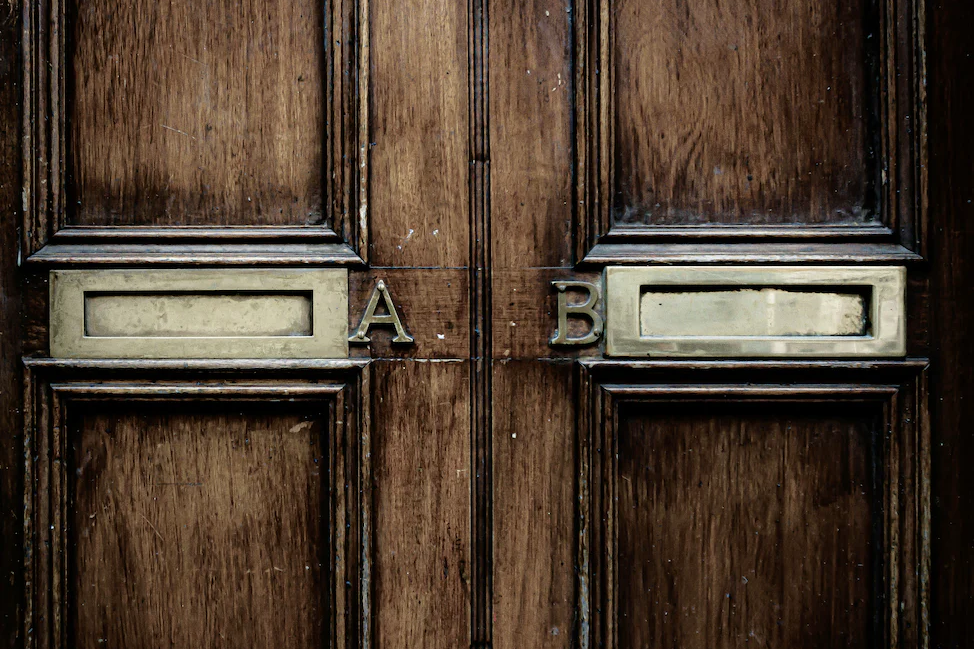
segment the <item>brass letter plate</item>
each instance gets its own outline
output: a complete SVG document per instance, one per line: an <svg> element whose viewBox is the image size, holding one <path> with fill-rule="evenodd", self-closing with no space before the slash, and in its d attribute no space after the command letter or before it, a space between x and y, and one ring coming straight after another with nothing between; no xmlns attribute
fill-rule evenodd
<svg viewBox="0 0 974 649"><path fill-rule="evenodd" d="M50 272L50 352L54 358L347 358L348 296L346 269L261 269L141 270L70 270Z"/></svg>
<svg viewBox="0 0 974 649"><path fill-rule="evenodd" d="M678 266L674 267L614 267L606 269L606 356L640 357L892 357L905 355L905 269L901 267L778 267L733 266Z"/></svg>

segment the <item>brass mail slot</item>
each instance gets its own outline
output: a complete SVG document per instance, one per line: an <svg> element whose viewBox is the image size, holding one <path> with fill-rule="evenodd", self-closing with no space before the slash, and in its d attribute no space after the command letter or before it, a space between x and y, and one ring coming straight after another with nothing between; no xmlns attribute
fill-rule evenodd
<svg viewBox="0 0 974 649"><path fill-rule="evenodd" d="M208 269L204 270L72 270L51 271L50 340L51 356L63 358L347 358L347 332L348 294L346 269Z"/></svg>
<svg viewBox="0 0 974 649"><path fill-rule="evenodd" d="M606 269L606 356L654 357L892 357L905 355L905 269L901 267L805 267L684 266L678 267L615 267Z"/></svg>

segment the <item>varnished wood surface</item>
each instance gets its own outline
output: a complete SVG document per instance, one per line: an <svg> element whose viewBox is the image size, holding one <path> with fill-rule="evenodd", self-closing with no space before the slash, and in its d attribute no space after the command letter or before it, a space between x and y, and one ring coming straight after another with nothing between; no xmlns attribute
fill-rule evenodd
<svg viewBox="0 0 974 649"><path fill-rule="evenodd" d="M491 3L489 16L490 48L490 92L491 232L498 244L493 246L493 264L499 269L516 269L535 266L569 266L571 261L572 175L572 110L570 54L571 14L565 9L540 0L504 0Z"/></svg>
<svg viewBox="0 0 974 649"><path fill-rule="evenodd" d="M70 3L71 24L69 148L70 222L86 225L281 225L321 223L324 134L323 13L315 2L220 2L203 5L184 1L167 3L102 1Z"/></svg>
<svg viewBox="0 0 974 649"><path fill-rule="evenodd" d="M613 137L612 144L632 154L632 180L658 173L672 200L664 218L683 225L689 203L702 227L717 223L766 223L766 229L721 230L719 240L688 247L676 243L709 234L661 232L659 244L634 246L617 232L593 250L584 269L572 270L573 236L590 206L572 205L573 165L581 153L575 98L557 82L579 64L568 38L583 12L534 2L453 5L423 0L404 6L370 4L365 15L370 42L366 192L373 268L352 270L350 321L357 322L373 281L386 276L418 345L395 348L378 328L373 347L355 353L376 358L371 393L376 470L371 604L375 646L453 648L485 641L484 629L497 647L568 646L581 619L577 611L575 430L589 413L569 360L598 358L599 348L553 349L546 344L554 329L552 278L596 279L605 263L905 263L910 267L910 354L932 353L934 574L922 577L923 538L901 538L897 547L906 610L916 610L920 579L932 589L930 647L966 647L974 589L968 479L961 468L972 454L966 403L974 396L966 321L970 320L969 206L963 188L970 184L970 49L961 27L973 16L960 0L927 4L931 25L927 85L933 101L929 173L933 186L929 226L790 231L791 245L767 242L782 222L835 224L868 200L869 162L858 144L869 97L847 94L863 80L862 53L873 46L835 27L871 15L857 4L747 2L732 8L704 0L680 7L628 0L612 4L651 18L624 24L632 38L616 37L611 54L620 65L648 55L653 77L623 91L629 113L611 117L646 135L665 127L663 140ZM19 356L47 354L46 267L18 271L16 232L41 238L20 206L42 199L47 175L33 175L30 197L6 180L20 174L18 116L23 106L19 52L21 2L0 9L0 132L2 220L0 415L2 476L0 627L3 646L23 645L23 466ZM253 183L279 178L276 134L294 121L272 120L267 95L234 101L232 109L247 114L249 158L223 158L226 142L212 142L204 170L180 134L166 130L151 141L130 137L130 126L163 104L183 113L192 106L176 97L130 93L100 101L134 108L124 115L86 114L125 138L85 131L90 146L127 151L122 177L153 209L113 212L120 187L93 188L95 201L66 209L69 221L82 224L116 223L301 224L305 213L265 209L277 188L262 184L263 203L244 205L237 195L159 192L148 173L177 158L186 177L250 170ZM101 239L74 247L62 236L53 264L356 264L351 254L261 239L259 248L230 247L230 232L207 243L167 240L165 248L107 248ZM728 380L740 386L764 379L787 383L795 364L658 362L599 368L605 380ZM323 365L227 365L199 362L176 366L70 366L71 381L136 372L146 384L177 371L232 379L272 370L309 378L330 370ZM248 47L266 71L323 61L318 34L313 51L293 49L273 60L248 24L241 39L211 33L191 44L219 42L225 59ZM840 632L859 623L855 613L818 609L819 576L805 589L793 587L786 604L818 612L807 626ZM321 170L325 147L308 104L294 116L305 124L285 167ZM857 364L825 362L803 368L818 382L846 376L851 383L877 384L899 375L898 365L879 363L858 374ZM910 11L902 11L886 35L901 49L884 73L908 83L921 64L905 45ZM283 74L255 79L245 65L213 83L237 94L251 84L298 93ZM739 528L726 527L733 543L713 549L714 566L752 556L760 549ZM165 63L150 74L191 83L195 63L157 46L152 59ZM734 503L748 513L766 504L757 478L733 485L743 491L709 492L710 503L726 503L746 491L759 497ZM319 177L295 172L283 193L320 205ZM763 477L778 458L756 467L746 462L788 436L761 437L736 457ZM900 94L891 127L904 137L921 118ZM838 459L818 456L816 478L804 467L796 483L828 485ZM357 46L353 5L342 5L342 45L350 56ZM822 534L802 542L809 555L853 547ZM490 48L486 67L473 61L473 32L485 24ZM742 630L739 619L771 620L760 602L725 623L726 633ZM355 129L350 101L326 108L331 122ZM674 469L660 489L693 491L693 478ZM76 173L76 122L69 119L67 172ZM274 34L309 35L315 25L290 19ZM735 423L725 418L701 443L729 438ZM916 171L907 160L890 168L892 186ZM903 646L922 646L923 627L902 630ZM171 9L137 4L118 13L158 15ZM857 601L859 584L849 582L834 600ZM113 158L87 152L86 164L105 170ZM912 218L913 197L893 206L900 220ZM711 586L683 578L679 586L696 596ZM197 37L162 26L160 34L182 43ZM200 27L213 22L210 9L185 18ZM37 67L41 94L57 69ZM110 64L133 75L139 66L121 57ZM835 516L840 504L813 505L822 517ZM815 95L832 76L841 82L823 98ZM778 431L787 414L764 421L764 429ZM925 259L916 254L925 233L932 244ZM470 565L479 558L491 571L474 576ZM48 141L36 141L38 160L51 153ZM915 529L923 515L920 507L902 529ZM330 132L324 135L352 142L359 134ZM790 56L776 59L778 35ZM645 43L640 29L666 37ZM89 51L70 48L68 64ZM834 243L851 232L860 244ZM487 94L487 111L470 108ZM906 474L903 489L921 488ZM261 609L253 628L267 628ZM492 593L488 608L474 597ZM73 106L74 79L64 96ZM361 218L356 210L335 220ZM126 25L141 34L148 24Z"/></svg>
<svg viewBox="0 0 974 649"><path fill-rule="evenodd" d="M660 243L652 244L639 243L625 244L596 244L582 261L587 265L603 265L695 263L709 264L726 263L792 264L811 263L838 264L864 263L877 264L907 264L921 262L924 258L899 244L881 243L742 243L731 242L716 244L711 243L689 244Z"/></svg>
<svg viewBox="0 0 974 649"><path fill-rule="evenodd" d="M868 130L870 106L867 91L868 68L866 52L878 43L878 25L863 24L869 13L862 2L815 1L774 3L752 0L727 5L717 1L615 0L612 5L612 92L616 105L613 143L616 182L612 188L613 214L618 223L667 224L720 223L858 223L876 220L876 198L869 190L877 174L868 155L878 142Z"/></svg>
<svg viewBox="0 0 974 649"><path fill-rule="evenodd" d="M368 409L361 399L370 392L362 361L319 363L314 367L289 367L271 363L260 370L210 362L194 367L164 362L153 368L84 361L72 367L62 361L27 361L25 403L29 417L24 449L27 486L24 503L25 533L28 540L25 625L34 647L74 645L77 628L79 561L98 560L103 546L120 545L120 578L149 576L150 580L180 579L180 566L165 562L125 569L132 535L112 528L112 521L140 508L138 502L114 489L113 477L99 474L79 483L79 462L72 458L84 436L85 416L100 418L106 425L95 428L95 435L108 436L106 458L119 460L113 466L125 475L128 451L148 453L121 481L149 482L160 445L140 437L116 447L110 429L120 421L155 419L175 422L170 428L177 429L189 419L179 443L162 461L189 458L180 465L201 473L227 475L228 481L215 480L218 497L232 491L239 462L209 452L214 444L222 449L220 432L243 436L243 453L250 448L250 438L270 418L297 418L284 434L300 434L314 425L313 448L306 467L292 458L283 458L288 467L262 476L275 452L273 442L237 480L247 497L237 510L265 512L248 528L245 522L229 532L219 514L234 513L233 499L215 514L202 506L159 512L146 504L146 515L176 516L197 535L178 539L176 560L181 547L203 544L198 557L188 556L187 562L238 555L248 538L223 538L251 527L260 551L274 548L278 537L269 538L263 525L302 529L301 521L283 521L282 516L310 507L319 511L320 524L301 546L319 560L318 582L310 591L321 612L314 635L335 646L363 646L371 641L371 611L367 604L371 588L371 459ZM77 531L93 519L77 520L77 500L99 492L101 477L109 482L107 500L117 499L118 507L108 509L91 556L79 555ZM249 600L224 592L220 602L242 617L240 635L249 633ZM153 592L139 601L152 619L171 620L175 612ZM311 497L278 484L277 479L304 470L315 485ZM280 485L285 494L253 496L247 485ZM220 574L227 591L247 578L228 569ZM99 596L85 599L97 618L99 601L125 607L99 590ZM204 629L188 627L182 630L199 635L214 629L203 610ZM205 436L207 428L200 420L215 415L217 432ZM197 646L207 638L173 639L177 646ZM204 590L217 581L203 576L205 581L186 579ZM208 486L206 482L173 485L159 481L151 486ZM200 458L215 459L210 466L200 465ZM102 573L96 569L94 587ZM205 537L212 528L217 538ZM264 642L259 638L240 641Z"/></svg>
<svg viewBox="0 0 974 649"><path fill-rule="evenodd" d="M956 649L969 645L974 634L974 540L974 478L966 468L974 454L974 438L968 432L974 429L974 347L969 324L974 318L974 228L974 197L970 193L974 177L974 130L968 117L974 110L974 44L958 26L974 22L974 5L968 2L942 1L927 5L930 20L929 83L931 120L930 133L931 283L930 305L932 357L933 474L932 595L932 647Z"/></svg>
<svg viewBox="0 0 974 649"><path fill-rule="evenodd" d="M469 362L397 361L375 361L372 402L375 494L374 587L375 624L381 647L392 649L411 649L415 647L463 647L470 643L470 453Z"/></svg>
<svg viewBox="0 0 974 649"><path fill-rule="evenodd" d="M494 510L494 645L500 649L519 649L523 647L552 648L568 646L575 621L574 600L575 569L570 535L575 523L574 486L575 450L573 436L576 402L572 395L573 369L570 363L539 363L530 361L502 360L494 364L493 440Z"/></svg>
<svg viewBox="0 0 974 649"><path fill-rule="evenodd" d="M553 347L547 343L555 334L557 327L557 293L550 283L556 279L600 283L600 274L592 272L576 272L562 268L543 268L526 270L499 270L494 274L493 291L493 318L494 326L493 357L498 358L532 359L551 358L567 358L596 356L600 353L599 344L577 347ZM570 322L570 335L574 337L584 335L592 325L585 318L572 318ZM585 295L570 294L572 302L584 301Z"/></svg>
<svg viewBox="0 0 974 649"><path fill-rule="evenodd" d="M618 489L618 630L620 647L736 647L749 646L866 647L875 641L873 587L879 565L873 529L881 517L874 479L875 416L831 406L827 409L797 405L764 405L735 410L724 407L631 407L620 412Z"/></svg>
<svg viewBox="0 0 974 649"><path fill-rule="evenodd" d="M371 263L380 266L456 267L469 265L468 110L467 5L443 0L410 0L395 5L371 2L371 100L372 126L370 148L371 163L369 208L373 225Z"/></svg>
<svg viewBox="0 0 974 649"><path fill-rule="evenodd" d="M22 110L19 61L21 26L15 15L16 5L0 8L0 14L7 12L7 18L0 18L0 212L3 216L0 220L0 540L0 573L6 577L0 579L0 647L11 648L18 646L22 633L23 593L23 476L22 373L20 359L24 317L22 277L17 263L21 228L19 216L23 198L20 182L20 131Z"/></svg>
<svg viewBox="0 0 974 649"><path fill-rule="evenodd" d="M347 245L335 243L311 244L238 244L234 245L195 243L177 245L124 243L112 245L95 244L66 245L47 245L26 260L33 265L50 267L84 265L93 266L140 265L239 266L295 266L307 264L324 265L358 265L363 262Z"/></svg>
<svg viewBox="0 0 974 649"><path fill-rule="evenodd" d="M633 488L624 476L627 425L633 415L664 419L667 431L655 439L664 439L678 423L669 422L675 412L707 425L709 443L726 435L737 440L746 427L733 425L726 415L772 422L794 432L803 411L820 423L836 419L858 421L872 431L868 474L872 490L870 538L866 546L874 562L872 586L868 589L871 606L869 635L877 646L926 646L929 555L925 541L929 532L929 420L926 405L927 386L926 363L897 363L841 368L790 363L791 369L769 367L758 373L763 382L730 378L742 370L714 362L686 368L621 361L582 361L578 378L580 394L578 484L578 643L616 647L629 646L622 635L633 632L633 622L622 615L630 604L620 589L633 570L632 560L620 560L627 511L620 508L624 490ZM721 477L720 462L730 453L725 447L698 460L691 460L688 446L687 461L710 467L708 475L695 486ZM699 573L696 579L673 581L663 589L672 596L677 586L695 588L711 581ZM759 543L740 540L721 549L736 554ZM788 599L804 601L814 583L806 581ZM735 505L711 508L709 521L720 521ZM746 478L716 497L725 498L750 487ZM681 471L663 478L665 488L679 490ZM804 508L811 520L828 516L820 504ZM764 438L748 446L747 453L763 453L770 442ZM847 465L841 473L827 472L829 480L845 481L850 469ZM815 629L835 621L818 613ZM849 571L836 570L833 574L849 580ZM759 606L747 614L760 619ZM810 459L802 471L818 465ZM748 524L738 521L735 534ZM748 464L741 456L734 466ZM651 457L666 454L655 448ZM708 427L719 424L719 433ZM664 623L671 617L663 610ZM749 500L760 503L760 495Z"/></svg>
<svg viewBox="0 0 974 649"><path fill-rule="evenodd" d="M351 353L355 356L378 358L420 358L424 359L447 358L467 358L470 352L470 318L465 306L469 288L469 272L465 269L401 269L389 268L351 274L349 289L349 331L355 331L359 325L371 295L380 279L386 284L406 329L415 339L415 344L405 345L391 343L397 332L390 326L374 326L370 331L371 342L368 346L351 344Z"/></svg>
<svg viewBox="0 0 974 649"><path fill-rule="evenodd" d="M75 646L178 647L221 646L277 647L318 645L322 640L327 609L327 534L327 459L322 434L329 429L314 417L294 411L262 412L245 409L175 412L169 410L120 408L79 414L73 428L72 456L74 500L70 528L75 565L71 586Z"/></svg>

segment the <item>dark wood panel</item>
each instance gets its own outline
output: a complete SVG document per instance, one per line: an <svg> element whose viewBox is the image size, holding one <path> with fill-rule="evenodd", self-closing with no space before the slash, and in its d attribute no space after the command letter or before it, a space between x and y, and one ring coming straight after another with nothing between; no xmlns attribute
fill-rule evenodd
<svg viewBox="0 0 974 649"><path fill-rule="evenodd" d="M69 13L72 41L69 53L69 222L85 225L252 225L319 224L323 221L322 190L324 135L324 19L322 5L309 0L264 2L223 1L200 4L182 0L167 3L102 1L71 3Z"/></svg>
<svg viewBox="0 0 974 649"><path fill-rule="evenodd" d="M546 268L542 269L505 270L495 271L493 279L493 357L522 359L539 358L564 358L596 356L600 354L600 344L581 347L552 347L548 343L557 330L557 293L550 283L555 280L570 280L601 284L600 274L596 272L576 272L570 269ZM592 325L587 319L574 317L569 320L572 337L584 335ZM585 296L573 294L569 296L573 302L584 301Z"/></svg>
<svg viewBox="0 0 974 649"><path fill-rule="evenodd" d="M493 645L499 649L560 648L569 645L574 615L574 472L575 468L574 431L573 367L569 361L556 364L527 361L495 361L493 372L493 424L494 624Z"/></svg>
<svg viewBox="0 0 974 649"><path fill-rule="evenodd" d="M439 0L410 0L394 4L371 2L371 107L372 121L369 205L372 239L370 259L374 265L459 267L469 264L468 124L468 27L467 4Z"/></svg>
<svg viewBox="0 0 974 649"><path fill-rule="evenodd" d="M585 259L586 264L598 265L667 264L681 263L692 264L741 263L806 264L853 264L860 263L898 265L914 264L923 260L918 254L898 244L868 243L707 243L694 244L666 243L628 244L596 244Z"/></svg>
<svg viewBox="0 0 974 649"><path fill-rule="evenodd" d="M367 345L351 345L351 354L375 358L467 358L470 353L470 316L468 307L469 273L466 269L403 269L389 268L349 274L349 332L355 331L360 323L369 300L379 279L385 282L407 332L414 337L414 344L403 345L390 342L396 334L392 326L374 326L370 332L371 343Z"/></svg>
<svg viewBox="0 0 974 649"><path fill-rule="evenodd" d="M322 436L326 426L314 416L288 410L272 412L242 408L194 411L161 407L96 409L77 413L73 421L72 452L74 502L69 523L75 560L70 592L75 641L78 647L239 646L257 647L310 646L321 644L327 611L326 529L328 472Z"/></svg>
<svg viewBox="0 0 974 649"><path fill-rule="evenodd" d="M930 305L929 274L927 268L922 271L918 269L912 273L908 272L907 281L906 311L908 315L907 322L907 356L930 358L931 329L932 325Z"/></svg>
<svg viewBox="0 0 974 649"><path fill-rule="evenodd" d="M933 451L932 617L931 648L960 649L971 645L974 632L974 471L969 470L974 451L974 337L970 334L974 315L974 188L974 122L969 118L974 112L974 42L965 26L974 24L974 3L963 0L943 0L928 5L929 26L930 160L931 260L931 306Z"/></svg>
<svg viewBox="0 0 974 649"><path fill-rule="evenodd" d="M873 192L877 140L867 132L869 102L867 46L874 47L880 37L873 25L864 25L867 3L829 0L775 2L756 0L728 4L712 0L612 0L612 89L616 106L612 144L615 169L611 200L615 222L655 225L710 223L782 224L787 223L863 223L876 220L877 199Z"/></svg>
<svg viewBox="0 0 974 649"><path fill-rule="evenodd" d="M25 475L24 527L31 551L25 555L26 626L38 647L73 646L79 628L104 638L107 631L131 633L147 606L155 608L147 618L159 624L138 629L130 644L159 645L158 626L187 624L168 639L183 646L216 645L219 633L242 638L240 644L273 645L278 634L290 633L300 645L306 637L337 646L369 644L371 629L371 457L368 413L361 396L370 392L363 361L320 361L309 366L271 360L262 367L246 362L209 361L167 363L82 361L74 364L50 359L26 362L24 471ZM287 563L277 568L316 570L311 587L299 580L256 590L247 560L277 561L284 552ZM168 497L151 491L152 487L200 487L162 511L157 503ZM141 541L159 539L157 523L169 524L177 538L164 550L137 545ZM180 604L209 605L211 599L226 619L209 618L204 610L187 617ZM151 578L153 590L134 604L135 619L123 610ZM104 517L82 511L87 493L96 494L88 509L105 504ZM264 599L278 597L289 612L275 606L265 615ZM135 531L146 519L154 529L140 537ZM177 480L178 474L196 471L201 480ZM170 481L153 477L167 467L174 477ZM153 439L151 424L170 427ZM305 434L303 444L279 437ZM252 378L247 382L232 379L243 371ZM139 488L154 501L138 502ZM313 612L316 624L299 626ZM96 518L107 527L90 532ZM119 446L117 440L127 435L132 444ZM86 432L96 437L86 448ZM304 604L293 593L309 595ZM243 628L225 631L233 623Z"/></svg>
<svg viewBox="0 0 974 649"><path fill-rule="evenodd" d="M73 266L114 266L125 265L140 266L151 265L172 266L181 265L190 267L207 266L263 267L268 266L338 266L359 265L363 261L346 245L334 243L310 244L212 244L188 243L164 244L99 244L74 243L67 245L47 245L27 260L29 264L42 268Z"/></svg>
<svg viewBox="0 0 974 649"><path fill-rule="evenodd" d="M745 407L623 407L620 416L618 456L618 647L743 647L752 644L772 646L870 647L872 611L871 595L877 570L874 531L879 515L873 480L875 417L836 406L780 405L757 404Z"/></svg>
<svg viewBox="0 0 974 649"><path fill-rule="evenodd" d="M18 64L21 44L21 25L11 13L7 19L0 19L0 211L5 215L0 221L0 441L0 540L0 576L0 638L0 647L8 649L18 646L22 631L23 593L23 475L22 370L20 359L23 334L22 279L16 252L20 249L21 225L17 217L25 205L21 179L20 146L22 103L20 68Z"/></svg>
<svg viewBox="0 0 974 649"><path fill-rule="evenodd" d="M470 644L470 544L470 361L402 361L373 361L372 441L375 509L373 566L376 646L386 649L425 647L432 649L453 649Z"/></svg>
<svg viewBox="0 0 974 649"><path fill-rule="evenodd" d="M571 13L541 0L505 0L491 3L489 16L490 50L490 97L491 223L493 263L497 269L567 265L571 263L572 175L572 94L570 58Z"/></svg>

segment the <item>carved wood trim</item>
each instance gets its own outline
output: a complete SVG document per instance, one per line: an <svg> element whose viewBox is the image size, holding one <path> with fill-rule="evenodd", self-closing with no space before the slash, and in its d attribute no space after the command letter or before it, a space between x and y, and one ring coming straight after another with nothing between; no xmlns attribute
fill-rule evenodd
<svg viewBox="0 0 974 649"><path fill-rule="evenodd" d="M242 363L220 361L187 365L180 362L118 362L85 361L68 364L27 358L25 362L24 498L25 582L24 648L73 647L70 629L69 554L72 546L69 525L70 489L67 485L69 412L81 402L123 403L292 403L319 404L331 427L323 442L329 449L329 528L324 535L329 546L328 627L322 631L329 646L358 649L371 647L372 485L370 424L370 371L367 361L321 361L313 363L257 363L247 381L236 379Z"/></svg>
<svg viewBox="0 0 974 649"><path fill-rule="evenodd" d="M144 265L250 266L361 266L364 262L348 245L341 243L307 244L299 243L264 244L241 243L219 244L143 244L121 243L73 244L48 244L26 259L28 264L43 267Z"/></svg>
<svg viewBox="0 0 974 649"><path fill-rule="evenodd" d="M705 241L681 243L667 242L654 242L598 243L588 250L586 257L579 262L581 266L688 263L695 264L740 263L758 263L893 264L913 264L924 260L920 255L899 244L874 242L853 243L844 241L799 243L793 240L786 242L733 242Z"/></svg>
<svg viewBox="0 0 974 649"><path fill-rule="evenodd" d="M115 250L130 257L126 244L169 244L168 259L162 263L200 263L198 252L182 252L181 245L201 247L217 238L221 245L208 247L208 255L218 260L252 256L243 244L266 242L290 258L284 263L362 263L367 260L369 233L368 193L369 181L369 39L368 0L342 0L322 6L325 16L324 60L325 76L325 136L322 143L325 224L321 226L249 226L203 227L75 226L67 223L66 176L68 78L70 62L66 59L66 34L69 30L64 0L43 0L23 3L23 119L22 130L23 194L22 259L53 264L106 263ZM147 263L160 261L149 257Z"/></svg>
<svg viewBox="0 0 974 649"><path fill-rule="evenodd" d="M880 39L875 54L864 56L879 59L868 67L878 79L878 87L868 88L878 113L872 116L880 145L876 169L880 222L874 225L801 225L757 226L737 225L639 226L613 225L611 217L611 199L614 174L613 135L614 95L612 56L614 13L611 0L579 0L572 3L573 18L575 158L573 224L575 262L602 263L590 254L595 246L621 246L662 242L764 241L883 242L899 244L920 255L925 255L927 188L927 125L926 108L925 15L924 4L915 0L877 0L874 12L878 15Z"/></svg>
<svg viewBox="0 0 974 649"><path fill-rule="evenodd" d="M718 362L684 363L581 361L577 364L579 404L577 419L576 530L576 641L577 647L613 649L618 646L616 625L618 556L616 527L619 408L624 402L659 403L853 402L874 404L881 412L881 428L887 435L876 444L882 474L878 479L881 568L872 591L876 647L929 646L930 502L930 433L927 403L927 362L921 358L898 363L855 364L771 363L761 370L759 362L722 364Z"/></svg>

